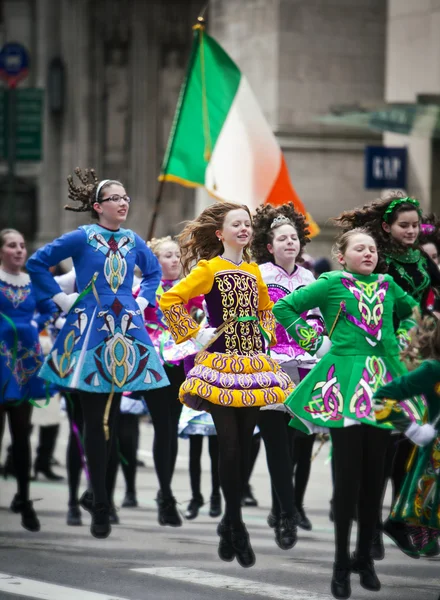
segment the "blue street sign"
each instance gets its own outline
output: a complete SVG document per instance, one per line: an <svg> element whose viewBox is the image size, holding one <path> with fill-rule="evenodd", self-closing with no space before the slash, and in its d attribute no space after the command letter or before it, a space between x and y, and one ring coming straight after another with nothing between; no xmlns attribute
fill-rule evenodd
<svg viewBox="0 0 440 600"><path fill-rule="evenodd" d="M406 188L407 168L407 149L401 147L395 148L371 146L365 147L365 189Z"/></svg>
<svg viewBox="0 0 440 600"><path fill-rule="evenodd" d="M29 55L25 47L21 44L13 42L9 42L3 46L0 51L0 77L7 81L9 87L14 87L23 79L27 76L29 69Z"/></svg>

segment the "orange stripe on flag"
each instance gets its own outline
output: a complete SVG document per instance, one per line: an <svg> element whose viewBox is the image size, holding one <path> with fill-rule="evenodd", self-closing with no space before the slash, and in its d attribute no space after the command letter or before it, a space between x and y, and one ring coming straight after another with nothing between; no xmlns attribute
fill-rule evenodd
<svg viewBox="0 0 440 600"><path fill-rule="evenodd" d="M314 221L310 214L306 210L303 204L295 190L291 182L284 156L281 153L281 166L276 180L265 202L277 206L290 202L292 201L297 211L304 215L307 219L309 224L310 233L312 237L318 234L320 230L318 226Z"/></svg>

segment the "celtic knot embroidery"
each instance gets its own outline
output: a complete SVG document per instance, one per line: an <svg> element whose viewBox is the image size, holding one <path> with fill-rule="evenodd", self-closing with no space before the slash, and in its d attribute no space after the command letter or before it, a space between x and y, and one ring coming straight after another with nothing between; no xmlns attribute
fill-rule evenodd
<svg viewBox="0 0 440 600"><path fill-rule="evenodd" d="M0 356L5 357L5 362L6 366L10 371L17 384L21 387L25 385L34 374L39 370L43 363L40 358L41 352L41 348L39 342L35 342L32 348L25 348L20 340L18 343L16 356L14 361L13 351L2 341L0 344ZM28 359L29 359L33 359L29 364Z"/></svg>
<svg viewBox="0 0 440 600"><path fill-rule="evenodd" d="M100 231L96 230L96 226L92 225L83 227L87 234L87 243L104 254L106 258L104 265L104 276L113 293L117 292L119 288L123 283L127 274L127 267L126 256L135 246L135 240L133 234L125 230L112 233L109 238Z"/></svg>
<svg viewBox="0 0 440 600"><path fill-rule="evenodd" d="M403 350L407 347L411 339L410 335L409 335L408 331L402 328L400 328L396 331L396 335L399 346L400 349Z"/></svg>
<svg viewBox="0 0 440 600"><path fill-rule="evenodd" d="M20 287L15 288L9 285L4 285L0 284L0 291L12 304L13 308L16 308L27 299L31 291L30 286Z"/></svg>
<svg viewBox="0 0 440 600"><path fill-rule="evenodd" d="M372 414L372 395L381 387L393 379L387 369L385 363L382 358L373 356L366 359L365 367L362 373L362 377L357 385L354 393L350 401L349 408L350 412L355 414L356 418L369 418L374 421L374 415Z"/></svg>
<svg viewBox="0 0 440 600"><path fill-rule="evenodd" d="M276 325L276 321L274 316L271 310L260 311L260 320L262 326L269 335L273 342L275 337Z"/></svg>
<svg viewBox="0 0 440 600"><path fill-rule="evenodd" d="M335 365L331 365L327 373L326 380L317 382L312 392L320 392L314 395L308 405L304 407L304 410L310 413L315 418L319 418L325 421L332 420L338 420L342 419L343 398L340 389L340 385L335 374Z"/></svg>
<svg viewBox="0 0 440 600"><path fill-rule="evenodd" d="M253 316L258 317L258 300L259 296L258 285L256 277L249 273L234 271L223 271L216 274L215 279L221 297L222 315L223 321L227 321L233 317L242 317ZM249 354L253 352L261 352L263 348L262 338L257 321L233 322L224 329L225 353Z"/></svg>
<svg viewBox="0 0 440 600"><path fill-rule="evenodd" d="M384 301L389 287L389 283L383 280L383 276L379 276L378 280L370 283L364 282L357 280L349 273L345 273L341 280L344 286L354 296L358 303L358 308L360 315L360 320L353 315L346 313L347 320L361 329L374 340L366 338L371 345L374 345L381 340L382 334L381 330L383 322Z"/></svg>
<svg viewBox="0 0 440 600"><path fill-rule="evenodd" d="M163 311L164 318L176 343L179 343L195 334L198 328L197 324L191 317L183 304L177 304Z"/></svg>
<svg viewBox="0 0 440 600"><path fill-rule="evenodd" d="M307 325L306 325L300 323L295 327L295 331L299 346L303 349L309 352L315 352L318 348L321 338L313 328Z"/></svg>

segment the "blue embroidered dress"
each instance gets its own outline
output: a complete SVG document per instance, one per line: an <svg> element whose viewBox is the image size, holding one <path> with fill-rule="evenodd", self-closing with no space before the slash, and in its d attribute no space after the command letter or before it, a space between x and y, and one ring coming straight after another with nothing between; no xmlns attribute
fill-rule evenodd
<svg viewBox="0 0 440 600"><path fill-rule="evenodd" d="M168 379L146 331L141 311L132 294L133 277L136 264L143 274L139 295L151 304L155 303L155 293L161 278L161 269L155 256L137 234L127 229L109 230L97 224L81 226L76 230L64 235L36 252L29 260L27 265L38 299L50 298L62 291L47 269L70 256L73 260L79 297L67 315L66 322L59 334L41 370L40 376L63 387L95 393L101 393L148 390L169 385Z"/></svg>
<svg viewBox="0 0 440 600"><path fill-rule="evenodd" d="M45 383L37 374L44 360L39 340L39 333L58 311L56 305L50 300L42 301L37 303L36 298L29 276L24 273L17 275L12 275L0 269L0 404L5 402L12 401L44 398L46 396ZM35 316L36 309L40 315Z"/></svg>

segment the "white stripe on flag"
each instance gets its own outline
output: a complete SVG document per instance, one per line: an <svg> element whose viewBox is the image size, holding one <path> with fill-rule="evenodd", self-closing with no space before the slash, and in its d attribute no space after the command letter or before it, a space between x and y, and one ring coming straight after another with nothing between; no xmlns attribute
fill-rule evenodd
<svg viewBox="0 0 440 600"><path fill-rule="evenodd" d="M0 590L9 594L23 596L41 600L128 600L128 599L108 594L97 593L36 580L17 577L0 572Z"/></svg>
<svg viewBox="0 0 440 600"><path fill-rule="evenodd" d="M192 584L202 585L208 587L238 592L249 595L259 596L270 599L281 600L328 600L333 600L332 596L327 594L317 593L292 587L288 587L273 585L256 581L207 572L200 570L178 567L152 567L150 568L141 568L131 569L133 571L145 574Z"/></svg>
<svg viewBox="0 0 440 600"><path fill-rule="evenodd" d="M253 208L265 202L278 176L281 166L282 156L280 148L273 133L260 108L246 78L242 75L238 89L218 138L205 174L205 185L208 190L225 200L239 202Z"/></svg>

